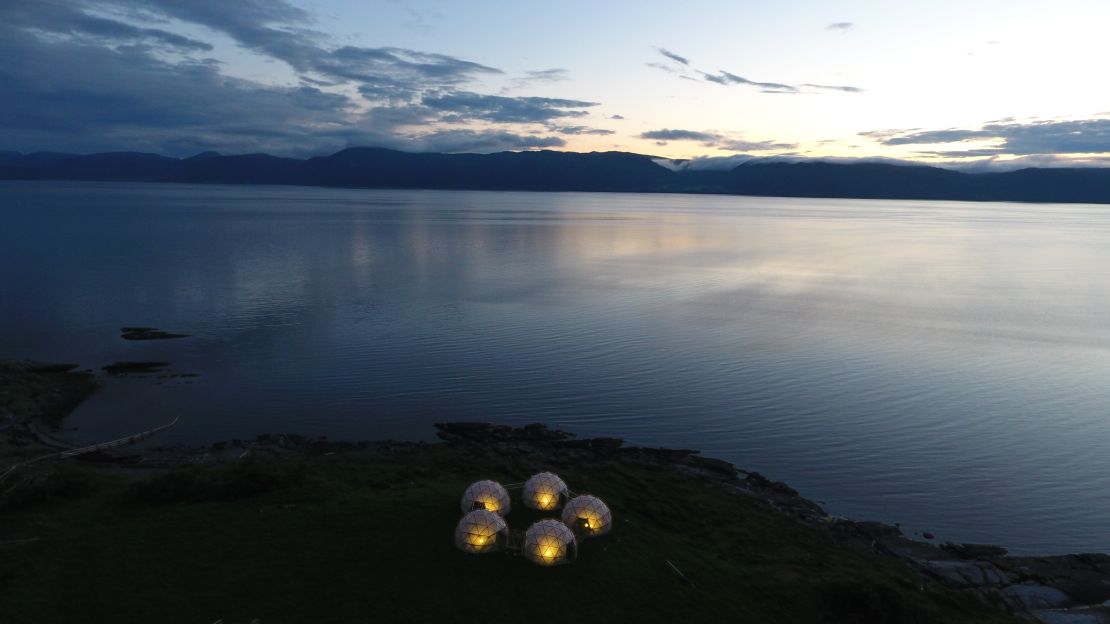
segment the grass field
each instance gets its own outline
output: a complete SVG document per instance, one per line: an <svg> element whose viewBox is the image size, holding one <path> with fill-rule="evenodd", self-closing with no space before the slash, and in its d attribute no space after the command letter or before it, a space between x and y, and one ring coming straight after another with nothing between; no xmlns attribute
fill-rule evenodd
<svg viewBox="0 0 1110 624"><path fill-rule="evenodd" d="M930 581L900 564L857 548L836 545L822 533L797 523L759 501L724 492L715 482L668 467L614 460L565 462L556 454L479 452L449 444L402 452L271 457L256 454L229 466L179 469L146 479L95 474L89 468L57 466L0 498L0 567L0 622L11 624L58 622L179 622L183 623L374 622L1013 622L1004 613ZM466 555L454 549L452 531L460 515L458 500L467 483L482 478L518 483L539 469L555 469L574 490L603 496L613 510L616 525L608 536L583 542L575 564L542 569L513 554ZM521 531L540 515L522 508L516 491L509 526ZM668 559L688 578L686 582L667 563Z"/></svg>

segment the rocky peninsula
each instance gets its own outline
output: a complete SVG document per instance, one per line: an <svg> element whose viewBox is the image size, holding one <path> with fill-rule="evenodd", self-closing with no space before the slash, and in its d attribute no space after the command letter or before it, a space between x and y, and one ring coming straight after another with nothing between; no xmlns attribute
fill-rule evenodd
<svg viewBox="0 0 1110 624"><path fill-rule="evenodd" d="M438 424L439 442L340 442L289 435L264 435L202 447L114 448L61 459L64 443L53 433L70 410L96 388L96 374L71 367L7 361L0 365L0 599L6 622L102 621L225 622L472 621L475 613L493 621L564 621L573 617L627 621L876 622L1110 622L1110 555L1098 554L1011 558L1002 547L948 543L936 546L908 538L896 526L834 517L787 485L690 450L633 447L616 438L582 439L538 424L520 428L482 423ZM467 556L452 549L451 532L458 515L458 497L467 483L484 477L514 484L541 470L556 471L579 489L604 496L617 521L612 533L583 548L578 562L558 569L534 568L508 555ZM513 530L528 526L529 510L514 510L508 519Z"/></svg>

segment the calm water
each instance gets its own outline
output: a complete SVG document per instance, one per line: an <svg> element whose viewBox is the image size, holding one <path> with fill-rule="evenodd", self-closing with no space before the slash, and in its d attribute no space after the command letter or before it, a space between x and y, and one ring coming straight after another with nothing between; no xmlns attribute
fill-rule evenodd
<svg viewBox="0 0 1110 624"><path fill-rule="evenodd" d="M123 435L181 416L181 423L158 442L204 442L269 432L296 432L340 438L432 438L432 422L455 419L550 423L584 435L615 435L640 444L692 447L788 482L840 515L891 521L947 539L1001 543L1019 552L1110 551L1110 207L644 195L380 191L262 187L0 182L0 355L101 365L121 359L163 359L197 378L111 380L71 418L69 436L84 441ZM119 339L119 326L150 325L194 334L186 340L133 343Z"/></svg>

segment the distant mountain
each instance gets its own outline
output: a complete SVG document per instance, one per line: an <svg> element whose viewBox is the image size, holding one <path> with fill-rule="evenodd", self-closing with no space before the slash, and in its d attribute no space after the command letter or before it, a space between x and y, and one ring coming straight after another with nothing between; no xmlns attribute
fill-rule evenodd
<svg viewBox="0 0 1110 624"><path fill-rule="evenodd" d="M867 162L838 163L815 160L795 162L753 160L727 170L674 170L658 165L652 156L620 152L585 153L540 151L473 154L414 153L378 148L351 148L326 156L304 160L259 154L227 155L207 151L182 160L148 153L120 152L85 155L44 152L25 154L0 151L0 179L46 179L332 186L370 188L707 193L803 197L1110 203L1110 168L1026 169L1003 173L964 173L935 167Z"/></svg>

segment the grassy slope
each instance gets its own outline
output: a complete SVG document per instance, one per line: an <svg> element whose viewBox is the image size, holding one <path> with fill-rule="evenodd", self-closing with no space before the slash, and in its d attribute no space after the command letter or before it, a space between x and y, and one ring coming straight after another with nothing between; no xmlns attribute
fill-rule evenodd
<svg viewBox="0 0 1110 624"><path fill-rule="evenodd" d="M435 446L419 453L372 457L329 456L247 460L231 468L188 469L137 484L100 476L88 488L83 473L63 473L45 502L27 494L0 499L0 541L39 536L40 541L0 547L0 620L7 624L55 622L298 622L610 621L863 622L1010 622L1009 618L942 587L928 583L903 566L860 550L842 547L753 500L721 493L719 487L667 468L621 462L564 466L534 457L472 456L450 446ZM466 484L481 477L518 483L534 470L538 461L556 468L574 489L604 496L618 519L611 535L581 544L579 562L559 568L539 568L511 555L468 556L454 550L451 533L460 513L456 502ZM518 505L508 517L511 528L522 530L536 517ZM687 586L666 566L669 558L696 586Z"/></svg>

